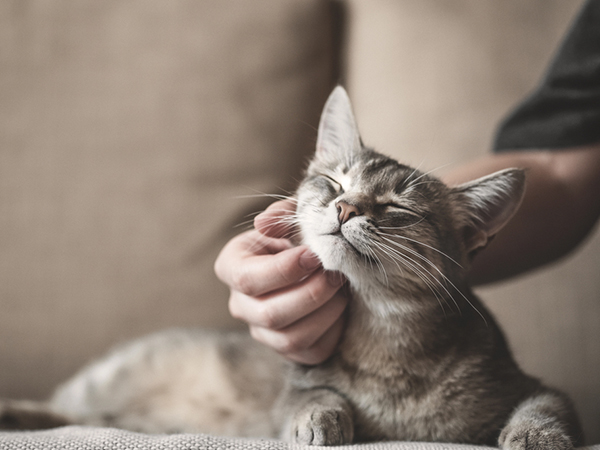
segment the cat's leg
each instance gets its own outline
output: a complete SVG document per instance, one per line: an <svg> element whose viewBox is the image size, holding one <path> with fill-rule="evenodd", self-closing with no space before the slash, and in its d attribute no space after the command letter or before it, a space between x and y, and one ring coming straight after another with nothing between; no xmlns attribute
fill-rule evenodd
<svg viewBox="0 0 600 450"><path fill-rule="evenodd" d="M55 413L50 409L46 403L30 401L10 400L2 400L0 403L0 430L28 430L45 429L69 425L71 422L63 416Z"/></svg>
<svg viewBox="0 0 600 450"><path fill-rule="evenodd" d="M276 415L283 411L285 415L285 421L282 428L281 437L290 442L307 445L335 445L348 444L352 442L354 429L352 415L352 408L344 398L332 390L320 388L288 391L276 411Z"/></svg>
<svg viewBox="0 0 600 450"><path fill-rule="evenodd" d="M548 390L536 394L522 402L515 410L499 437L499 446L506 450L571 450L574 446L582 444L583 436L575 412L568 399L559 393Z"/></svg>

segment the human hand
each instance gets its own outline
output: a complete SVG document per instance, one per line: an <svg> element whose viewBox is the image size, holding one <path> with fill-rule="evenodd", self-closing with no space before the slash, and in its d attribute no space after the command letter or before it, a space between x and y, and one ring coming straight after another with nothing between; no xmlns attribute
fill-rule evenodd
<svg viewBox="0 0 600 450"><path fill-rule="evenodd" d="M318 364L330 356L342 333L344 322L343 312L347 303L347 298L340 289L345 281L339 273L323 271L318 259L307 246L294 246L287 237L297 231L288 219L295 213L295 204L289 200L276 202L255 218L255 229L241 234L230 241L222 250L215 263L215 271L218 277L230 287L229 309L233 317L248 323L252 337L258 341L274 349L289 359L304 364Z"/></svg>

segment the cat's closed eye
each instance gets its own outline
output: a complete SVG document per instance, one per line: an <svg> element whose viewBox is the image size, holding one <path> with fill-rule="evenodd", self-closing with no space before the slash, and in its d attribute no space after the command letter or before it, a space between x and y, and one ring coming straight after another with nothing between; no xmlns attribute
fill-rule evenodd
<svg viewBox="0 0 600 450"><path fill-rule="evenodd" d="M341 194L345 192L340 182L337 181L333 178L327 175L321 175L330 182L330 184L334 189L337 194Z"/></svg>
<svg viewBox="0 0 600 450"><path fill-rule="evenodd" d="M419 215L417 212L403 204L396 202L389 202L379 205L385 213L408 213L414 215Z"/></svg>

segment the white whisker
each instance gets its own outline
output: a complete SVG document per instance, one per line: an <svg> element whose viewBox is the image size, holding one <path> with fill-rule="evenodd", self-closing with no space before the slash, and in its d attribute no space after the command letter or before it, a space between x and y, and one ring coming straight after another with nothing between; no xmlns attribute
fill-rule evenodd
<svg viewBox="0 0 600 450"><path fill-rule="evenodd" d="M440 286L453 301L459 312L461 310L452 295L440 281L425 267L407 255L403 254L399 251L387 246L389 250L402 259L404 263L408 265L427 285L434 294L439 303L439 300L438 294L442 299L444 297L433 282L437 282ZM433 265L430 261L426 260L431 264Z"/></svg>
<svg viewBox="0 0 600 450"><path fill-rule="evenodd" d="M402 239L421 245L434 251L447 258L459 267L462 268L461 264L445 253L438 249L434 247L414 239L409 238L405 236L386 233L378 233L378 234L390 237L398 238Z"/></svg>
<svg viewBox="0 0 600 450"><path fill-rule="evenodd" d="M460 294L463 299L477 312L487 325L487 321L483 315L473 304L452 282L446 275L442 273L440 269L428 259L424 256L417 252L392 240L387 238L382 238L389 242L400 247L414 255L419 257L426 262L432 266L439 274L443 279L446 282L456 291ZM395 236L397 237L404 238L403 236ZM447 290L446 291L450 296L451 294Z"/></svg>
<svg viewBox="0 0 600 450"><path fill-rule="evenodd" d="M408 266L424 283L425 283L436 299L444 314L446 315L442 300L447 303L445 298L432 281L433 280L439 284L439 281L426 269L407 256L381 242L374 242L374 243L392 259L397 266L399 261ZM421 270L417 267L420 267L424 270ZM431 276L431 279L427 278ZM448 295L452 296L448 292Z"/></svg>

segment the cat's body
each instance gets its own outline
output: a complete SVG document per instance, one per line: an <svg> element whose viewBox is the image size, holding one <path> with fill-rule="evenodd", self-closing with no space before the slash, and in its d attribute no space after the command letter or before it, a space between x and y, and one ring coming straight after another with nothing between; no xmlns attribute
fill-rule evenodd
<svg viewBox="0 0 600 450"><path fill-rule="evenodd" d="M203 432L231 436L272 436L277 435L269 413L284 383L284 361L275 353L256 343L245 333L223 332L194 329L172 329L141 338L116 349L108 356L94 363L59 388L50 401L51 409L66 417L72 422L121 428L150 433Z"/></svg>
<svg viewBox="0 0 600 450"><path fill-rule="evenodd" d="M346 93L338 87L327 102L320 124L317 152L297 193L297 222L304 242L319 256L325 269L341 272L348 279L351 295L345 332L334 354L317 367L291 364L243 335L176 330L158 334L127 345L87 368L61 387L48 404L48 409L74 423L115 426L149 432L200 432L244 436L279 437L304 444L336 444L370 440L416 440L496 444L512 449L570 449L582 436L569 400L522 373L513 360L500 330L464 280L470 259L509 220L521 201L525 179L521 170L508 170L456 188L449 188L435 178L362 147ZM20 409L19 405L5 406L5 417Z"/></svg>

